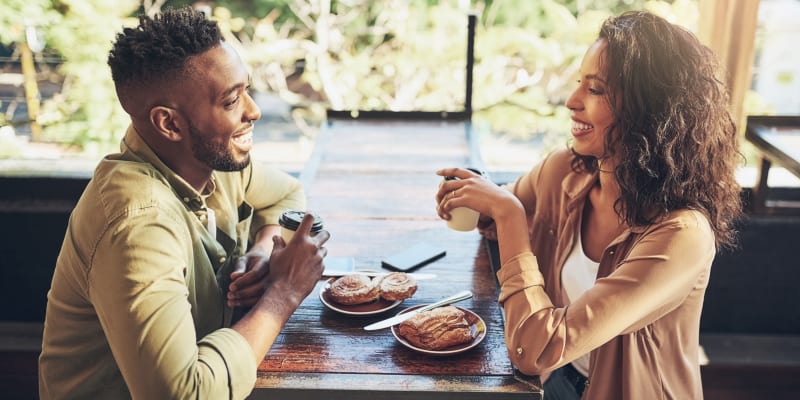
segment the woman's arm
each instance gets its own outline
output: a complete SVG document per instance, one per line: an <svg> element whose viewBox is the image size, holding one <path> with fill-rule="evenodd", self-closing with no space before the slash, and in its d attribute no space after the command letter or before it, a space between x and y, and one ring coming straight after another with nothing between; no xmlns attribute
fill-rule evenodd
<svg viewBox="0 0 800 400"><path fill-rule="evenodd" d="M544 290L542 279L532 253L509 260L498 274L501 285L500 301L504 308L506 319L506 343L513 362L523 373L536 374L556 368L602 345L616 336L637 330L659 319L680 305L708 271L715 253L713 234L707 221L699 212L684 211L681 216L666 223L661 223L644 234L612 274L596 281L595 285L565 308L555 308ZM604 257L613 257L607 251Z"/></svg>

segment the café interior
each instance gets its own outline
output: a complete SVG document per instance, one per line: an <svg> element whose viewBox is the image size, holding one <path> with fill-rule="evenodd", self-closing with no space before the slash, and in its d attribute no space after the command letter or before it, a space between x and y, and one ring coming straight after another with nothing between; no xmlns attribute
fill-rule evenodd
<svg viewBox="0 0 800 400"><path fill-rule="evenodd" d="M475 15L465 16L469 34L464 108L457 111L330 110L309 156L293 173L307 189L310 206L323 216L333 236L330 254L378 270L382 256L399 251L407 244L421 241L445 246L448 255L418 271L450 277L448 281L420 280L422 299L405 304L411 306L448 295L460 288L472 291L472 298L461 304L483 317L483 342L459 354L419 354L397 344L389 331L365 335L362 326L396 314L343 315L325 303L325 281L307 298L259 368L258 383L250 398L542 398L540 379L519 374L509 363L503 340L503 314L496 301L497 243L483 239L475 232L454 234L433 214L433 194L439 178L429 172L445 163L481 167L498 184L511 182L523 171L493 170L486 165L472 119L472 76ZM700 340L703 352L700 361L705 399L800 399L800 311L797 288L800 283L800 265L793 256L800 232L800 111L782 115L748 115L745 109L746 94L752 86L759 0L700 1L698 37L716 53L727 74L731 111L739 126L741 139L754 149L753 173L741 186L746 213L738 225L740 247L716 255L703 307ZM47 291L71 211L91 176L91 171L32 174L5 170L0 171L0 220L5 228L0 235L0 250L5 277L0 291L4 304L0 325L0 398L38 398L37 361L40 350ZM353 346L357 349L339 353L334 350Z"/></svg>

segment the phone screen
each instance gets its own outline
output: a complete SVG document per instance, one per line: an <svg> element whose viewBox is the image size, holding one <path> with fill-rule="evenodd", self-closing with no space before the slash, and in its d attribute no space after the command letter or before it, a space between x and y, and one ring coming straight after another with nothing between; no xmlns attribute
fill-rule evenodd
<svg viewBox="0 0 800 400"><path fill-rule="evenodd" d="M427 243L418 243L406 249L394 254L385 257L382 262L382 267L398 271L409 271L423 266L445 256L446 252L444 249Z"/></svg>

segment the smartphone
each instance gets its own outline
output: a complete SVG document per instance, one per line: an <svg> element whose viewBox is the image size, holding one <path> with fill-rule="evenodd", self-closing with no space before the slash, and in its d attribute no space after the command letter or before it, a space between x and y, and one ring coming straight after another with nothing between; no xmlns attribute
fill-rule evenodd
<svg viewBox="0 0 800 400"><path fill-rule="evenodd" d="M346 275L355 271L355 262L353 257L336 257L328 256L323 261L324 267L323 276L341 276Z"/></svg>
<svg viewBox="0 0 800 400"><path fill-rule="evenodd" d="M442 248L426 243L418 243L397 253L385 257L382 261L382 267L396 271L407 272L416 269L441 258L446 255L446 251Z"/></svg>

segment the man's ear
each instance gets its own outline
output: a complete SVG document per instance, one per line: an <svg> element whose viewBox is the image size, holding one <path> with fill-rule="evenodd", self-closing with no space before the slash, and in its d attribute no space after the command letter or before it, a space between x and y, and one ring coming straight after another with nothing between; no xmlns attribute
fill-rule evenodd
<svg viewBox="0 0 800 400"><path fill-rule="evenodd" d="M169 141L177 142L184 138L180 126L180 121L181 117L177 110L166 106L155 106L150 109L149 118L155 132L159 134Z"/></svg>

